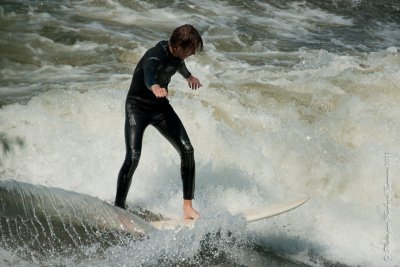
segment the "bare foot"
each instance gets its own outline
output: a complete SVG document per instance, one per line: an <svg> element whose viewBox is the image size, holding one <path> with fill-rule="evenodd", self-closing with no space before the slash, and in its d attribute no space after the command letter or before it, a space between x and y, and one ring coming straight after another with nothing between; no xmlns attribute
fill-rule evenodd
<svg viewBox="0 0 400 267"><path fill-rule="evenodd" d="M184 220L189 219L199 219L200 215L192 206L192 201L190 200L184 200L183 211L184 214L183 217Z"/></svg>

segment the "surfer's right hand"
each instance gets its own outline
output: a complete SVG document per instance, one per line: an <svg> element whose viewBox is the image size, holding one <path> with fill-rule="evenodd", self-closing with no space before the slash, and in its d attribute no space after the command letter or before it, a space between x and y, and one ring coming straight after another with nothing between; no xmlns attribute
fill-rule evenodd
<svg viewBox="0 0 400 267"><path fill-rule="evenodd" d="M167 97L168 93L168 91L164 88L157 84L154 84L151 88L151 90L156 97L159 98Z"/></svg>

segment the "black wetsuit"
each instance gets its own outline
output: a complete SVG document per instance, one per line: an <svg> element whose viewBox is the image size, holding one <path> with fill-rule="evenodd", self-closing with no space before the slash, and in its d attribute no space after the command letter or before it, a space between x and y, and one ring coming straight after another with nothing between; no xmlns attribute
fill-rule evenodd
<svg viewBox="0 0 400 267"><path fill-rule="evenodd" d="M129 91L127 96L125 110L126 114L125 123L125 132L126 156L118 176L117 191L115 205L120 207L125 208L125 203L135 169L138 165L141 153L143 135L146 127L151 124L173 145L180 155L181 161L181 175L183 186L183 198L188 200L193 199L195 186L195 170L194 151L186 131L179 118L169 103L167 98L157 98L150 89L152 85L157 84L167 89L172 76L178 71L185 79L192 75L187 69L183 60L172 55L169 50L167 41L161 41L154 47L148 50L136 66Z"/></svg>

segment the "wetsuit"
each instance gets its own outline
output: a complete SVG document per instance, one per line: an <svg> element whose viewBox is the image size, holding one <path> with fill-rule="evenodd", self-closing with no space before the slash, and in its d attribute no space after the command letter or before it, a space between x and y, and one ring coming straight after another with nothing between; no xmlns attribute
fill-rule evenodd
<svg viewBox="0 0 400 267"><path fill-rule="evenodd" d="M157 84L168 90L168 85L173 75L178 71L185 79L192 75L187 69L183 60L178 57L173 56L169 50L167 41L161 41L154 47L148 50L136 66L126 101L125 110L126 115L125 120L125 132L126 154L124 162L119 172L115 205L124 208L127 196L131 183L132 177L138 165L141 153L143 135L145 130L148 125L152 125L173 145L180 155L181 161L181 175L183 186L183 198L189 200L194 198L195 180L195 170L194 151L185 129L182 123L170 104L167 98L157 98L150 89L152 85Z"/></svg>

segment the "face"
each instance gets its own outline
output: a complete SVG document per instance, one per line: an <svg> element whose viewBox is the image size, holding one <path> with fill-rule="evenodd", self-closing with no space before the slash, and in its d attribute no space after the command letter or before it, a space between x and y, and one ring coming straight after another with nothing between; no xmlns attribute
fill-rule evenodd
<svg viewBox="0 0 400 267"><path fill-rule="evenodd" d="M172 48L172 49L174 56L176 56L182 59L183 60L189 57L190 56L195 54L195 49L190 49L192 48L187 49L183 49L179 47L177 48Z"/></svg>

